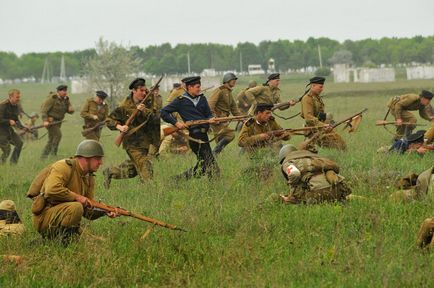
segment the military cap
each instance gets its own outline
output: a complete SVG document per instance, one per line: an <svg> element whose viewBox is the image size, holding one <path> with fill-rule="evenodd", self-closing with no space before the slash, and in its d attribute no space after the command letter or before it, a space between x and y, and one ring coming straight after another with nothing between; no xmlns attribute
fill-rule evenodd
<svg viewBox="0 0 434 288"><path fill-rule="evenodd" d="M0 202L0 210L9 211L14 211L16 210L15 203L11 200L4 200Z"/></svg>
<svg viewBox="0 0 434 288"><path fill-rule="evenodd" d="M278 79L280 79L280 73L273 73L269 75L267 79L269 80L267 81Z"/></svg>
<svg viewBox="0 0 434 288"><path fill-rule="evenodd" d="M426 90L422 90L420 94L421 97L431 100L433 98L434 94L431 92Z"/></svg>
<svg viewBox="0 0 434 288"><path fill-rule="evenodd" d="M59 91L63 91L68 89L68 86L66 85L62 85L64 84L57 86L56 90Z"/></svg>
<svg viewBox="0 0 434 288"><path fill-rule="evenodd" d="M272 109L274 105L273 104L263 103L259 103L256 105L255 112L255 113L260 112L262 112L266 110L270 110Z"/></svg>
<svg viewBox="0 0 434 288"><path fill-rule="evenodd" d="M187 77L181 80L183 82L187 85L193 85L200 84L201 82L201 77L199 76L189 76L191 77Z"/></svg>
<svg viewBox="0 0 434 288"><path fill-rule="evenodd" d="M180 83L173 83L173 88L177 88L182 86L181 85Z"/></svg>
<svg viewBox="0 0 434 288"><path fill-rule="evenodd" d="M107 93L101 90L97 90L99 91L96 91L96 96L97 96L102 99L104 100L104 99L108 97Z"/></svg>
<svg viewBox="0 0 434 288"><path fill-rule="evenodd" d="M324 77L316 76L314 78L313 76L310 80L309 78L309 84L324 84L324 83L326 79Z"/></svg>
<svg viewBox="0 0 434 288"><path fill-rule="evenodd" d="M135 89L141 86L145 86L146 80L142 78L137 78L135 79L130 83L129 88L130 90Z"/></svg>
<svg viewBox="0 0 434 288"><path fill-rule="evenodd" d="M424 135L426 131L427 130L418 130L418 131L407 136L407 141L410 143L423 142Z"/></svg>

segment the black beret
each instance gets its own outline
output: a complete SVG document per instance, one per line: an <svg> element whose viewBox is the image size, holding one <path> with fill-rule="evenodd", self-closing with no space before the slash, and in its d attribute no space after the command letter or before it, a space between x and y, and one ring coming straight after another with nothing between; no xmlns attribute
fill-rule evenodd
<svg viewBox="0 0 434 288"><path fill-rule="evenodd" d="M187 85L193 85L200 84L201 82L201 77L199 76L189 76L191 77L187 77L181 80L183 82Z"/></svg>
<svg viewBox="0 0 434 288"><path fill-rule="evenodd" d="M426 132L426 130L418 130L418 131L414 133L407 136L407 140L409 143L422 142L423 142L424 135Z"/></svg>
<svg viewBox="0 0 434 288"><path fill-rule="evenodd" d="M96 92L96 96L97 96L102 99L104 100L104 99L108 97L107 93L103 92L105 91L99 90L97 91Z"/></svg>
<svg viewBox="0 0 434 288"><path fill-rule="evenodd" d="M314 78L313 76L310 80L309 78L309 84L324 84L324 83L326 79L324 77L316 76Z"/></svg>
<svg viewBox="0 0 434 288"><path fill-rule="evenodd" d="M181 85L180 83L173 83L173 88L177 88L182 86Z"/></svg>
<svg viewBox="0 0 434 288"><path fill-rule="evenodd" d="M274 105L273 104L263 103L259 103L256 105L255 112L255 113L260 112L262 112L266 110L270 110L272 109Z"/></svg>
<svg viewBox="0 0 434 288"><path fill-rule="evenodd" d="M273 73L269 75L267 79L269 80L267 81L278 79L280 79L280 73Z"/></svg>
<svg viewBox="0 0 434 288"><path fill-rule="evenodd" d="M422 90L420 94L421 97L431 100L433 98L434 94L429 91L426 90Z"/></svg>
<svg viewBox="0 0 434 288"><path fill-rule="evenodd" d="M130 90L135 89L141 86L145 86L145 82L146 83L145 79L141 78L137 78L135 79L130 83L129 88Z"/></svg>
<svg viewBox="0 0 434 288"><path fill-rule="evenodd" d="M67 90L68 86L66 85L60 85L56 87L57 91L62 91Z"/></svg>

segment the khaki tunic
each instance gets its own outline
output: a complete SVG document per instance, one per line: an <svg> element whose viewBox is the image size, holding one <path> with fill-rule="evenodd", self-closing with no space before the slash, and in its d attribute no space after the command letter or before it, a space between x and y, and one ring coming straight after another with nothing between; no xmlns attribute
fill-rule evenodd
<svg viewBox="0 0 434 288"><path fill-rule="evenodd" d="M238 93L237 98L237 104L239 109L243 114L247 114L252 104L251 100L249 100L245 92L250 88L244 88Z"/></svg>
<svg viewBox="0 0 434 288"><path fill-rule="evenodd" d="M85 122L83 129L94 127L99 123L106 120L108 115L109 111L108 105L104 102L101 104L97 104L93 98L88 98L82 107L80 115L84 120ZM101 129L97 129L86 135L86 139L100 140ZM92 117L96 115L98 117L96 120Z"/></svg>
<svg viewBox="0 0 434 288"><path fill-rule="evenodd" d="M257 86L246 90L245 93L247 97L252 104L253 105L250 107L249 114L253 116L256 105L256 104L261 103L271 104L273 105L281 102L280 93L280 89L277 87L271 87L267 84Z"/></svg>
<svg viewBox="0 0 434 288"><path fill-rule="evenodd" d="M325 123L318 119L320 113L325 113L325 106L320 96L314 95L310 92L304 96L303 97L301 103L301 117L306 120L306 125L309 126L317 126Z"/></svg>
<svg viewBox="0 0 434 288"><path fill-rule="evenodd" d="M81 203L75 201L75 197L72 192L94 200L95 186L95 176L91 174L85 175L76 159L64 159L58 161L51 165L47 176L41 189L47 204L41 214L37 215L33 215L33 224L37 231L43 234L52 228L65 227L76 227L80 225L81 217L90 218L91 211L84 209Z"/></svg>
<svg viewBox="0 0 434 288"><path fill-rule="evenodd" d="M60 97L56 94L50 94L45 101L42 106L41 111L41 116L43 121L48 121L50 122L63 120L66 113L70 114L75 113L73 109L68 96ZM44 149L42 154L42 158L47 157L50 153L57 156L58 147L62 137L61 128L61 123L47 127L48 133L48 141Z"/></svg>
<svg viewBox="0 0 434 288"><path fill-rule="evenodd" d="M388 106L392 115L397 119L402 119L403 122L412 123L407 125L396 126L396 137L399 138L410 135L416 127L417 119L410 111L419 111L419 115L426 120L431 121L431 119L428 111L429 111L430 106L425 106L420 103L420 96L416 94L405 94L405 95L394 97L389 101Z"/></svg>
<svg viewBox="0 0 434 288"><path fill-rule="evenodd" d="M183 87L179 87L174 89L173 89L169 95L168 96L167 103L171 103L173 100L180 96L184 94L185 91Z"/></svg>
<svg viewBox="0 0 434 288"><path fill-rule="evenodd" d="M217 117L227 117L231 114L235 116L241 115L241 114L232 95L232 90L225 85L221 85L221 86L215 89L212 94L208 100L208 103L213 114ZM212 129L216 138L216 143L223 139L225 139L228 143L232 141L235 137L234 130L229 128L229 123L224 123L222 124L212 125Z"/></svg>
<svg viewBox="0 0 434 288"><path fill-rule="evenodd" d="M147 180L152 178L153 174L151 158L148 154L150 146L153 140L152 133L153 129L151 120L154 115L152 103L148 104L144 111L140 111L130 125L129 130L123 141L123 147L126 151L130 159L118 165L109 168L111 177L115 179L131 178L139 174L142 181ZM132 96L129 96L109 115L106 121L107 127L112 130L117 130L115 125L124 125L132 113L137 109L135 104L132 99ZM138 130L131 134L130 131L141 125L142 125Z"/></svg>
<svg viewBox="0 0 434 288"><path fill-rule="evenodd" d="M300 203L307 203L312 204L327 201L344 201L351 191L344 182L344 178L339 174L339 168L335 162L319 155L305 150L300 150L289 153L282 162L281 170L291 189L289 197L291 202L295 204ZM300 171L300 175L291 173L294 166Z"/></svg>
<svg viewBox="0 0 434 288"><path fill-rule="evenodd" d="M249 152L254 152L258 149L262 148L269 147L273 148L273 144L278 140L281 140L272 137L267 140L261 140L259 134L265 133L283 129L272 117L267 123L261 124L254 118L250 118L243 126L240 132L238 141L238 145L244 149ZM289 136L282 139L284 140L288 140Z"/></svg>

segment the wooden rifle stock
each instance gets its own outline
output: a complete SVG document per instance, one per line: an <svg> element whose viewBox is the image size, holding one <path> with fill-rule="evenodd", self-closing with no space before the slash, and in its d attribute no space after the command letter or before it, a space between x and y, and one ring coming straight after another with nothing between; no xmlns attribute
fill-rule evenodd
<svg viewBox="0 0 434 288"><path fill-rule="evenodd" d="M85 137L90 133L105 125L105 121L100 121L102 122L98 122L96 125L85 129L81 132L84 137Z"/></svg>
<svg viewBox="0 0 434 288"><path fill-rule="evenodd" d="M26 133L32 133L34 131L45 127L42 123L41 125L33 126L28 128L25 126L20 127L22 130L17 133L20 136L24 135ZM65 120L62 120L58 121L54 121L50 123L49 123L47 127L48 127L67 121Z"/></svg>
<svg viewBox="0 0 434 288"><path fill-rule="evenodd" d="M194 120L185 122L186 128L197 125L208 124L215 124L234 121L241 121L251 117L248 115L241 115L239 116L233 116L225 117L215 118L200 120ZM172 134L180 130L180 129L175 126L171 126L163 129L164 136L167 136Z"/></svg>
<svg viewBox="0 0 434 288"><path fill-rule="evenodd" d="M139 105L145 103L145 102L149 96L153 94L153 92L159 88L159 85L162 80L164 76L165 75L162 75L157 82L148 92L145 96L143 100L139 103ZM123 141L123 139L127 132L120 132L118 136L115 139L115 145L119 147L120 145ZM139 110L137 108L130 116L127 120L124 125L129 126L136 116L138 114Z"/></svg>
<svg viewBox="0 0 434 288"><path fill-rule="evenodd" d="M109 212L113 212L119 215L132 217L140 220L143 221L166 228L173 230L184 231L182 232L187 232L185 229L178 227L175 225L166 223L137 213L131 212L122 208L113 207L106 204L89 199L88 198L87 203L90 208L97 208L104 211Z"/></svg>

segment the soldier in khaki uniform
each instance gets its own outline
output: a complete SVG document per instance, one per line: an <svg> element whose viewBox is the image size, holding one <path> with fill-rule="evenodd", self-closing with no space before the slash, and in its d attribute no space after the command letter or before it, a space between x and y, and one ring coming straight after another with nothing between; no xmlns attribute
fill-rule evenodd
<svg viewBox="0 0 434 288"><path fill-rule="evenodd" d="M240 147L244 148L247 152L252 153L261 148L269 148L274 146L277 141L284 140L289 140L290 136L286 133L282 133L281 135L274 136L269 133L270 132L282 129L283 128L276 122L271 114L271 109L273 106L272 104L258 103L255 108L255 117L249 119L243 126L239 135L238 144Z"/></svg>
<svg viewBox="0 0 434 288"><path fill-rule="evenodd" d="M434 116L429 114L430 102L434 95L430 92L423 89L420 95L414 94L407 94L400 96L394 97L390 99L387 105L389 109L391 114L395 117L397 127L396 130L396 138L399 139L405 136L410 135L416 126L411 124L416 124L417 120L414 116L410 111L419 111L419 115L424 119L428 121L434 121ZM413 123L408 125L404 125L401 123Z"/></svg>
<svg viewBox="0 0 434 288"><path fill-rule="evenodd" d="M232 90L236 84L237 78L234 73L226 73L223 78L223 85L215 89L212 94L208 100L209 105L212 112L215 117L227 117L231 114L234 116L240 116L241 114L237 107L236 103L232 95ZM218 124L212 125L212 128L217 144L213 150L213 153L216 155L220 153L224 148L227 145L235 138L235 131L229 127L229 123L224 123L222 124Z"/></svg>
<svg viewBox="0 0 434 288"><path fill-rule="evenodd" d="M301 103L301 117L305 120L306 126L310 127L317 126L325 126L327 132L323 134L316 140L316 144L322 147L332 148L340 150L346 150L346 144L340 135L332 131L327 130L331 128L330 121L331 119L325 111L325 106L320 95L323 89L325 78L321 77L312 77L309 81L310 88L302 98ZM313 135L311 132L305 136L309 138Z"/></svg>
<svg viewBox="0 0 434 288"><path fill-rule="evenodd" d="M148 97L144 104L139 104L144 98L148 91L145 84L145 79L141 78L137 78L128 86L132 93L107 117L107 127L112 130L118 130L126 134L123 140L123 147L129 156L129 160L125 161L121 164L117 166L113 166L104 170L105 181L104 182L106 189L110 186L111 179L119 179L132 178L139 175L142 182L152 179L153 173L151 158L149 154L149 149L152 142L152 134L151 136L152 127L150 119L154 116L153 104L152 97ZM130 116L137 108L139 112L129 126L124 125Z"/></svg>
<svg viewBox="0 0 434 288"><path fill-rule="evenodd" d="M280 81L280 73L273 73L268 76L268 80L262 85L251 88L245 91L245 94L249 100L252 104L249 110L249 114L252 115L255 110L256 105L260 103L271 104L273 105L281 102L280 91L279 87ZM290 107L283 107L278 110L284 110ZM290 105L295 105L295 102L291 102Z"/></svg>
<svg viewBox="0 0 434 288"><path fill-rule="evenodd" d="M49 126L50 122L56 121L60 121L64 119L66 113L73 114L74 110L67 95L67 85L59 85L57 88L57 94L51 93L50 94L42 106L41 113L43 124L47 127L48 133L48 141L42 153L41 158L46 159L49 154L57 155L58 147L62 137L61 128L62 123L57 124Z"/></svg>
<svg viewBox="0 0 434 288"><path fill-rule="evenodd" d="M96 96L92 98L87 99L83 106L81 110L80 115L84 120L85 124L84 123L83 129L93 128L101 124L100 123L105 121L108 115L109 111L108 105L104 101L108 96L104 91L96 91ZM90 139L99 141L101 134L102 126L89 132L84 135L86 139Z"/></svg>
<svg viewBox="0 0 434 288"><path fill-rule="evenodd" d="M245 92L249 89L253 88L257 86L257 82L253 80L251 82L250 80L248 87L243 89L238 93L237 98L237 105L240 111L245 115L247 115L252 103L247 97Z"/></svg>
<svg viewBox="0 0 434 288"><path fill-rule="evenodd" d="M33 181L29 189L28 195L33 197L32 213L33 225L38 232L45 238L51 239L58 238L66 245L79 236L81 232L80 225L82 217L93 220L102 216L106 215L105 212L92 210L87 205L87 199L94 199L95 195L95 173L102 164L102 159L104 155L103 149L100 143L94 140L84 140L78 146L74 158L70 158L57 161L44 169L39 173ZM108 213L107 215L111 217L117 216L113 213ZM36 191L40 191L39 195Z"/></svg>
<svg viewBox="0 0 434 288"><path fill-rule="evenodd" d="M397 187L401 189L401 190L395 192L390 195L390 199L396 201L406 201L428 199L434 200L434 166L418 174L411 174L404 177L400 179L397 183Z"/></svg>
<svg viewBox="0 0 434 288"><path fill-rule="evenodd" d="M4 200L0 202L0 236L13 235L19 235L23 233L25 229L16 210L14 201L8 200Z"/></svg>
<svg viewBox="0 0 434 288"><path fill-rule="evenodd" d="M279 158L282 173L291 189L288 196L281 195L281 199L286 203L291 204L298 204L302 203L311 204L328 201L330 202L346 200L351 192L344 181L344 177L339 174L339 168L335 162L326 158L306 150L298 150L294 145L284 145L279 154Z"/></svg>
<svg viewBox="0 0 434 288"><path fill-rule="evenodd" d="M183 87L181 83L174 83L173 86L173 88L169 94L167 99L167 103L171 103L172 101L185 93L184 87Z"/></svg>
<svg viewBox="0 0 434 288"><path fill-rule="evenodd" d="M430 250L434 249L434 218L428 218L423 221L423 222L418 232L417 237L417 245L421 248L425 248Z"/></svg>
<svg viewBox="0 0 434 288"><path fill-rule="evenodd" d="M0 164L4 164L8 158L11 152L10 144L14 145L14 150L10 159L10 164L16 164L19 158L23 144L23 142L19 136L15 132L13 127L23 128L19 120L19 109L18 104L20 100L21 93L18 89L13 89L8 92L9 98L0 103L0 147L3 153L0 160Z"/></svg>

